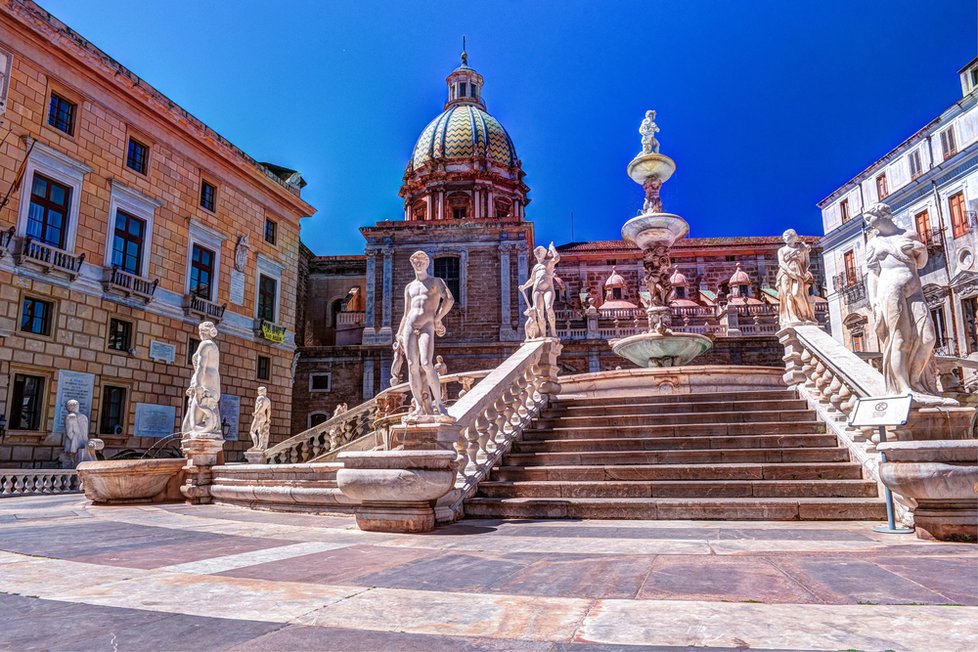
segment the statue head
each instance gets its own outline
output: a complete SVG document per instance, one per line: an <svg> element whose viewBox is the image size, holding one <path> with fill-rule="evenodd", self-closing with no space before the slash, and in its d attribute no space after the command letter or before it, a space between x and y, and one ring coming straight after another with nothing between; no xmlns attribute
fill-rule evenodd
<svg viewBox="0 0 978 652"><path fill-rule="evenodd" d="M436 357L436 361L439 365L440 364L444 363L443 356L441 355L437 355Z"/></svg>
<svg viewBox="0 0 978 652"><path fill-rule="evenodd" d="M71 399L66 402L66 409L68 413L73 414L78 412L80 406L78 400Z"/></svg>
<svg viewBox="0 0 978 652"><path fill-rule="evenodd" d="M416 273L424 272L427 270L430 260L427 254L423 251L417 251L409 257L410 262Z"/></svg>
<svg viewBox="0 0 978 652"><path fill-rule="evenodd" d="M214 323L209 321L206 321L199 324L198 328L198 332L202 340L210 340L214 338L218 335L218 331Z"/></svg>
<svg viewBox="0 0 978 652"><path fill-rule="evenodd" d="M790 228L783 232L783 240L786 244L791 245L795 243L799 238L797 232L793 229Z"/></svg>
<svg viewBox="0 0 978 652"><path fill-rule="evenodd" d="M534 248L534 254L537 261L542 263L546 259L547 255L547 249L542 246L543 245L539 245Z"/></svg>
<svg viewBox="0 0 978 652"><path fill-rule="evenodd" d="M645 115L647 116L645 117L651 120L654 120L656 116L656 111L654 110L648 110Z"/></svg>
<svg viewBox="0 0 978 652"><path fill-rule="evenodd" d="M257 394L259 397L263 397L267 395L267 388L263 386L261 386L257 388Z"/></svg>
<svg viewBox="0 0 978 652"><path fill-rule="evenodd" d="M891 208L886 203L878 203L865 211L865 225L869 228L875 228L882 223L887 222L892 224L893 218Z"/></svg>

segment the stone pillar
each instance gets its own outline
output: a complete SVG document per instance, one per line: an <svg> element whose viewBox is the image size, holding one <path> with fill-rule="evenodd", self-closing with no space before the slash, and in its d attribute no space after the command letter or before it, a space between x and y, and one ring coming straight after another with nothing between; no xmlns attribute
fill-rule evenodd
<svg viewBox="0 0 978 652"><path fill-rule="evenodd" d="M599 355L597 351L592 349L588 351L588 373L600 372L600 364Z"/></svg>
<svg viewBox="0 0 978 652"><path fill-rule="evenodd" d="M364 360L362 383L362 393L364 401L368 400L374 396L374 371L375 360L371 357L366 357Z"/></svg>
<svg viewBox="0 0 978 652"><path fill-rule="evenodd" d="M478 219L483 218L482 201L482 191L477 186L473 191L472 201L473 205L473 218Z"/></svg>
<svg viewBox="0 0 978 652"><path fill-rule="evenodd" d="M514 323L512 311L511 280L511 261L510 254L513 249L513 243L503 242L498 247L500 258L500 331L499 336L501 341L511 341L518 340L519 336L513 327Z"/></svg>
<svg viewBox="0 0 978 652"><path fill-rule="evenodd" d="M392 296L393 295L392 274L393 274L392 265L393 246L388 245L384 247L382 251L383 255L382 288L382 308L381 331L389 333L391 330Z"/></svg>
<svg viewBox="0 0 978 652"><path fill-rule="evenodd" d="M520 283L525 282L528 276L528 259L529 247L526 242L521 242L517 244L517 278ZM522 291L518 295L518 308L519 322L522 323L522 316L528 307L525 300Z"/></svg>
<svg viewBox="0 0 978 652"><path fill-rule="evenodd" d="M365 308L364 322L365 330L375 328L375 300L376 284L375 280L376 274L376 250L367 249L365 253L366 259L366 285Z"/></svg>
<svg viewBox="0 0 978 652"><path fill-rule="evenodd" d="M184 468L185 478L185 483L180 489L188 504L207 504L212 502L210 487L212 480L212 466L224 464L223 453L223 439L199 438L186 438L181 441L181 451L188 460L187 464Z"/></svg>

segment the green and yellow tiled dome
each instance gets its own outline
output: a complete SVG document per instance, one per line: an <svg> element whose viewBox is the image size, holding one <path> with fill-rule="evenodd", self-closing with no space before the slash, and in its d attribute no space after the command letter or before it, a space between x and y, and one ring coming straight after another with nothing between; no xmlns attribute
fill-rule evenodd
<svg viewBox="0 0 978 652"><path fill-rule="evenodd" d="M514 145L507 132L498 121L482 109L469 104L451 106L429 124L423 131L414 148L412 159L413 168L417 169L433 160L464 159L474 157L486 157L500 165L508 167L517 161Z"/></svg>

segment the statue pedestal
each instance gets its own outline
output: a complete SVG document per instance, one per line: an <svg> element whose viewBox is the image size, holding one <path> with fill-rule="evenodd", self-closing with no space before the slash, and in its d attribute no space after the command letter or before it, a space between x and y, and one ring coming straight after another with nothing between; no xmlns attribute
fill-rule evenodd
<svg viewBox="0 0 978 652"><path fill-rule="evenodd" d="M265 453L263 450L253 449L245 451L244 455L248 463L253 464L261 464L265 462Z"/></svg>
<svg viewBox="0 0 978 652"><path fill-rule="evenodd" d="M427 420L423 417L417 422L392 427L392 445L403 446L400 450L341 453L338 458L345 466L337 472L337 484L341 492L348 497L360 502L355 512L357 525L361 530L406 533L426 532L435 528L434 504L454 487L456 474L454 445L458 439L460 430L454 420L443 417L433 417Z"/></svg>
<svg viewBox="0 0 978 652"><path fill-rule="evenodd" d="M223 448L224 440L212 438L191 438L181 440L181 450L188 461L184 469L186 476L185 484L181 487L181 492L186 498L188 504L206 504L211 502L210 487L212 478L211 467L224 464Z"/></svg>

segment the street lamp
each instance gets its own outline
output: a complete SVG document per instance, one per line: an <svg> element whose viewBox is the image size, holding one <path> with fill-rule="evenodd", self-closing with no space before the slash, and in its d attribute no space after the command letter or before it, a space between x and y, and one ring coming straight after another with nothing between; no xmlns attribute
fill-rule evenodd
<svg viewBox="0 0 978 652"><path fill-rule="evenodd" d="M231 430L231 425L227 417L223 417L221 426L222 430L222 435L226 440Z"/></svg>

